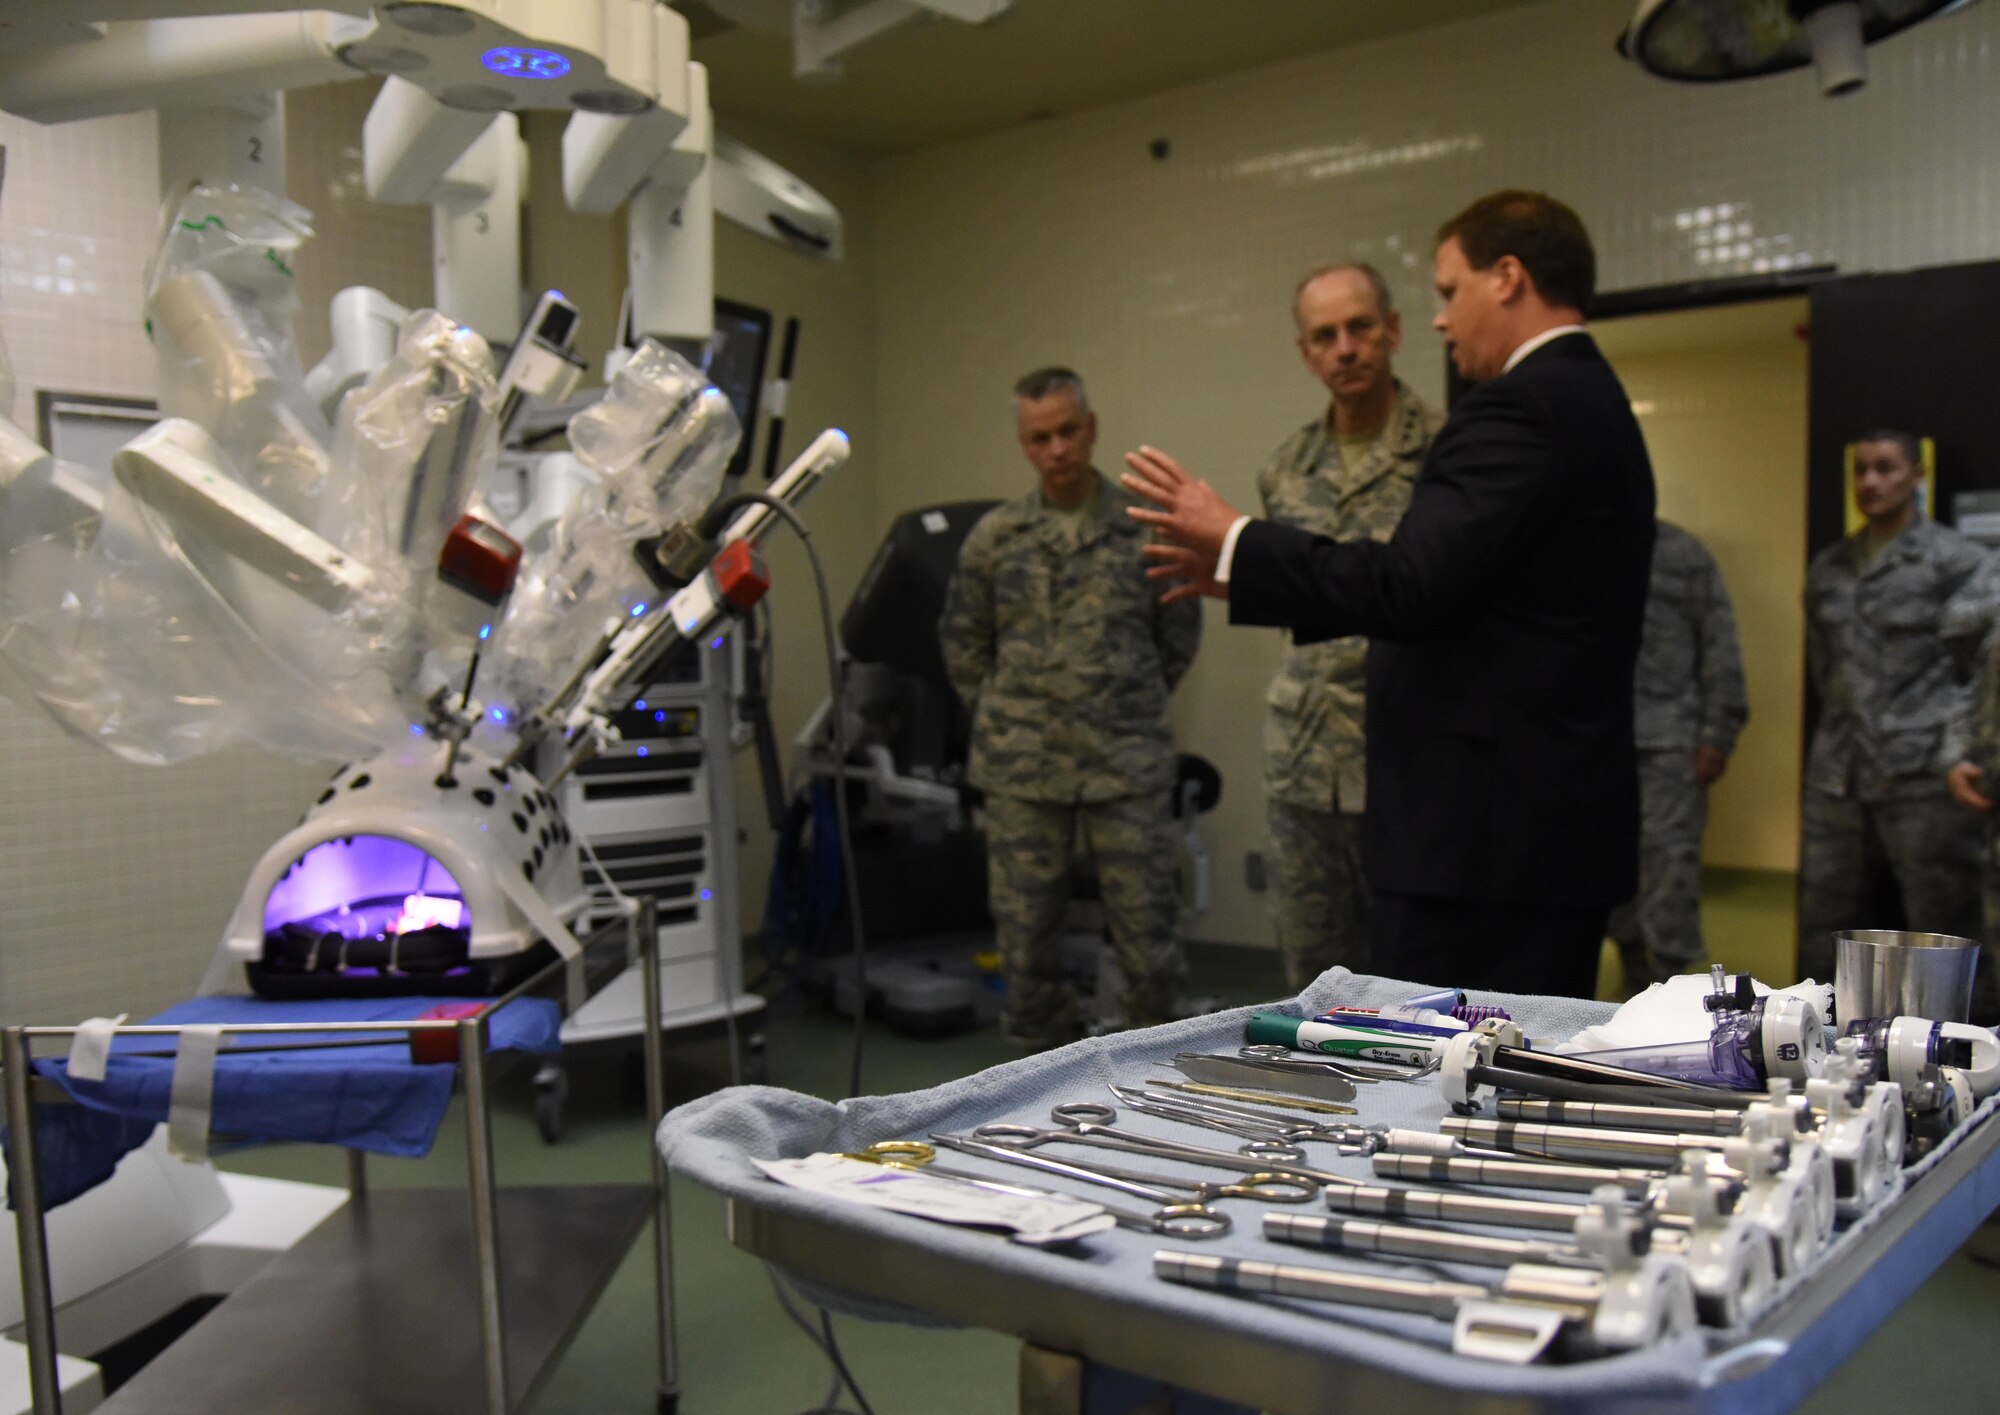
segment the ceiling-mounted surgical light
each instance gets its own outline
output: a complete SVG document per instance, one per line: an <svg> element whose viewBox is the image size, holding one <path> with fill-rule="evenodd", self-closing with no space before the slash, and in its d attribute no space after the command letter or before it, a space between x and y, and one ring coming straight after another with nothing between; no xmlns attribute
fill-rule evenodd
<svg viewBox="0 0 2000 1415"><path fill-rule="evenodd" d="M1714 82L1757 77L1813 64L1823 93L1832 97L1852 92L1867 82L1865 48L1924 20L1968 6L1975 0L1640 0L1633 19L1617 41L1620 52L1657 76L1683 81Z"/></svg>

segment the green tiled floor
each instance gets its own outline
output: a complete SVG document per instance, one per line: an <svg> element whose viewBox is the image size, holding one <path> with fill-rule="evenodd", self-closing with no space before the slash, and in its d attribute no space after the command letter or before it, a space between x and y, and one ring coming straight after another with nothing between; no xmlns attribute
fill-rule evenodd
<svg viewBox="0 0 2000 1415"><path fill-rule="evenodd" d="M814 1346L785 1318L761 1265L728 1245L719 1201L684 1182L673 1190L682 1409L690 1415L785 1415L818 1407L828 1391L829 1368ZM1877 1415L1885 1408L1955 1412L1993 1408L1991 1370L1984 1347L2000 1317L2000 1272L1960 1256L1954 1258L1810 1398L1815 1415ZM1014 1341L988 1332L921 1329L836 1318L842 1350L878 1415L915 1415L948 1408L956 1415L1007 1415L1016 1410ZM553 1147L535 1133L527 1076L520 1072L503 1084L497 1118L499 1166L504 1183L643 1181L647 1162L640 1106L620 1056L573 1058L569 1133ZM537 1415L603 1415L651 1412L655 1387L650 1241L641 1239L532 1407ZM1789 977L1791 885L1785 876L1711 879L1705 917L1717 960L1775 980ZM873 1026L868 1037L867 1090L885 1092L923 1087L994 1064L1009 1054L993 1030L921 1042ZM848 1028L820 1011L795 1011L768 1024L770 1083L830 1097L838 1095L845 1080ZM1192 982L1234 1005L1284 993L1274 956L1261 950L1198 949ZM344 1161L333 1150L279 1145L228 1159L230 1168L331 1183L343 1183ZM432 1155L418 1162L372 1161L371 1176L379 1184L456 1184L464 1175L462 1129L454 1114ZM685 1100L727 1080L721 1044L682 1042L669 1050L675 1100Z"/></svg>

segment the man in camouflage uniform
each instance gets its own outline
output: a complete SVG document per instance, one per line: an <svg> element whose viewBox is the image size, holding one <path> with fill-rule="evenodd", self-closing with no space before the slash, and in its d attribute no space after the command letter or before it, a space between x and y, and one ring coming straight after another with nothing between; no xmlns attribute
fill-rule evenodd
<svg viewBox="0 0 2000 1415"><path fill-rule="evenodd" d="M1365 971L1367 894L1361 863L1361 831L1365 801L1364 699L1366 639L1352 637L1291 647L1268 692L1265 730L1267 810L1272 917L1289 984L1296 990L1335 964ZM1297 344L1306 366L1332 395L1326 413L1288 437L1259 474L1257 483L1265 517L1339 539L1389 539L1409 502L1411 486L1441 419L1392 374L1391 360L1400 343L1400 321L1381 276L1367 265L1341 263L1317 269L1300 283L1294 298Z"/></svg>
<svg viewBox="0 0 2000 1415"><path fill-rule="evenodd" d="M1077 1002L1063 980L1057 935L1071 894L1070 867L1078 846L1095 862L1102 905L1122 973L1121 1017L1127 1027L1167 1021L1182 981L1171 801L1177 758L1167 718L1168 695L1194 659L1201 628L1200 608L1191 602L1163 607L1140 552L1147 533L1124 513L1134 500L1090 464L1098 426L1076 373L1052 367L1026 376L1015 387L1018 438L1038 477L1038 488L987 513L965 539L939 628L946 667L973 721L968 778L985 792L991 904L1008 987L1003 1028L1012 1041L1031 1048L1062 1044L1080 1032Z"/></svg>
<svg viewBox="0 0 2000 1415"><path fill-rule="evenodd" d="M1918 444L1908 433L1884 430L1860 438L1854 451L1853 494L1867 524L1814 558L1806 580L1808 666L1823 707L1804 770L1799 959L1800 974L1828 982L1835 974L1835 931L1898 925L1894 898L1900 894L1900 925L1909 929L1977 938L1979 931L1979 824L1953 802L1941 773L1951 763L1947 729L1967 713L1969 668L1983 623L1962 608L1987 554L1973 541L1920 515L1915 500L1922 477Z"/></svg>
<svg viewBox="0 0 2000 1415"><path fill-rule="evenodd" d="M1657 522L1642 641L1635 673L1635 728L1641 801L1639 890L1634 899L1614 910L1606 928L1622 954L1627 988L1633 992L1702 964L1705 958L1699 916L1701 842L1706 819L1706 790L1723 772L1749 711L1731 599L1713 557L1698 539L1675 524Z"/></svg>

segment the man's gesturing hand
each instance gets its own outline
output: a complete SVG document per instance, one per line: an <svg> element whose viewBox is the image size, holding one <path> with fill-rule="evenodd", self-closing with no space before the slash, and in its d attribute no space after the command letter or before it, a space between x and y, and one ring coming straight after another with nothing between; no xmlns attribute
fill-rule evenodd
<svg viewBox="0 0 2000 1415"><path fill-rule="evenodd" d="M1195 478L1171 456L1149 446L1126 455L1129 470L1121 479L1126 488L1155 506L1128 508L1128 515L1154 529L1164 543L1146 545L1144 553L1156 562L1147 573L1153 578L1181 581L1162 598L1169 603L1199 595L1227 598L1227 588L1214 579L1222 544L1239 514L1206 483Z"/></svg>
<svg viewBox="0 0 2000 1415"><path fill-rule="evenodd" d="M1156 529L1165 541L1205 555L1212 569L1228 531L1239 515L1205 482L1195 478L1171 456L1147 445L1125 456L1129 471L1120 478L1127 489L1153 503L1160 509L1128 508L1128 515Z"/></svg>

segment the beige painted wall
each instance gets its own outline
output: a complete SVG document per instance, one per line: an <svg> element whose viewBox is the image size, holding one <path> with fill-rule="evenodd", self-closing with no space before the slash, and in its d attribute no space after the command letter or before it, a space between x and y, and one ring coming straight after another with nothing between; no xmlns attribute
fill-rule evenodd
<svg viewBox="0 0 2000 1415"><path fill-rule="evenodd" d="M1715 555L1735 606L1752 714L1725 775L1712 789L1703 857L1712 866L1789 871L1797 867L1804 628L1801 595L1805 566L1806 345L1787 333L1775 341L1694 345L1612 357L1634 403L1654 464L1661 516L1696 534ZM1804 301L1787 302L1800 319Z"/></svg>
<svg viewBox="0 0 2000 1415"><path fill-rule="evenodd" d="M286 194L312 212L314 237L301 251L296 264L299 305L294 328L303 364L309 369L330 346L328 303L339 290L358 285L376 288L407 308L422 308L432 299L431 213L429 207L383 205L367 199L362 165L361 127L380 84L368 80L327 84L294 91L286 96Z"/></svg>

